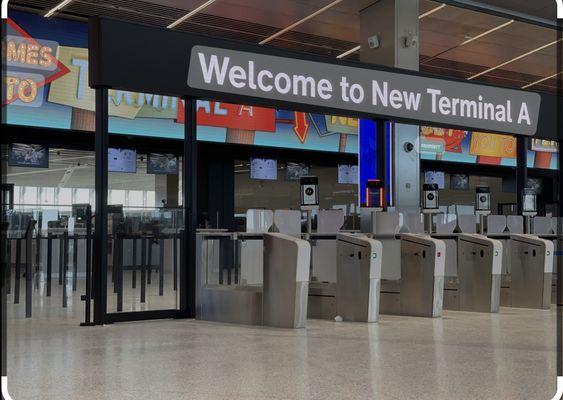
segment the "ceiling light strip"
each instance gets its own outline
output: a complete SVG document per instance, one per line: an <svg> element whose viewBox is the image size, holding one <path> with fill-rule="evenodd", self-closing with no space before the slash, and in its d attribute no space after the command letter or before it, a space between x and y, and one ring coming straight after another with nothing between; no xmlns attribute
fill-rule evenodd
<svg viewBox="0 0 563 400"><path fill-rule="evenodd" d="M342 2L344 0L336 0L331 3L325 6L311 14L283 29L259 42L260 46L261 45L265 44L291 30L297 26L318 15L329 9L334 6Z"/></svg>
<svg viewBox="0 0 563 400"><path fill-rule="evenodd" d="M472 80L476 78L489 73L505 66L519 60L524 58L537 52L552 46L561 41L561 39L554 41L542 46L523 54L507 61L500 64L496 66L469 77L468 80Z"/></svg>
<svg viewBox="0 0 563 400"><path fill-rule="evenodd" d="M495 32L508 26L515 22L514 20L509 21L489 30L484 32L480 34L461 43L460 46L462 46L470 43L483 37Z"/></svg>
<svg viewBox="0 0 563 400"><path fill-rule="evenodd" d="M209 0L207 1L185 15L179 19L167 26L168 29L172 29L174 28L191 17L210 5L214 3L217 0Z"/></svg>
<svg viewBox="0 0 563 400"><path fill-rule="evenodd" d="M434 8L420 15L419 16L419 20L431 15L447 6L445 5L447 4L443 3L441 5Z"/></svg>
<svg viewBox="0 0 563 400"><path fill-rule="evenodd" d="M335 58L340 59L341 59L347 56L360 50L361 46L359 45L355 47L342 53Z"/></svg>
<svg viewBox="0 0 563 400"><path fill-rule="evenodd" d="M44 16L46 18L48 18L55 14L58 10L59 11L73 1L74 0L65 0L60 3L47 12Z"/></svg>
<svg viewBox="0 0 563 400"><path fill-rule="evenodd" d="M526 85L522 87L522 89L526 89L541 83L556 77L561 74L563 74L563 70L552 75L541 79Z"/></svg>

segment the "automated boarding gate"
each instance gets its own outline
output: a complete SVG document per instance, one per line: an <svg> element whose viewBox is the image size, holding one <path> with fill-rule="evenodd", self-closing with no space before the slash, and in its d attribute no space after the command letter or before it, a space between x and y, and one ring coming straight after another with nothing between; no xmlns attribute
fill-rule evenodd
<svg viewBox="0 0 563 400"><path fill-rule="evenodd" d="M434 239L424 235L414 234L402 234L401 239L401 262L400 309L402 315L429 317L442 317L445 262L445 244L440 240Z"/></svg>
<svg viewBox="0 0 563 400"><path fill-rule="evenodd" d="M290 328L300 328L305 327L307 312L307 304L310 260L310 246L308 242L291 236L277 233L258 234L224 233L201 233L197 236L198 254L196 269L196 319L231 323L272 326ZM238 240L242 238L247 241L264 240L263 267L264 284L249 285L236 282L220 283L221 270L217 273L213 268L216 263L208 261L214 260L213 247L209 242L224 239Z"/></svg>
<svg viewBox="0 0 563 400"><path fill-rule="evenodd" d="M511 280L510 284L511 302L512 307L544 309L549 309L551 302L551 290L553 267L553 257L554 249L553 242L529 235L516 234L511 236Z"/></svg>
<svg viewBox="0 0 563 400"><path fill-rule="evenodd" d="M444 215L438 217L436 223L436 238L443 240L446 246L444 300L444 308L459 311L498 312L500 299L503 246L501 242L475 233L476 229L476 220L474 215ZM461 233L452 233L456 230Z"/></svg>
<svg viewBox="0 0 563 400"><path fill-rule="evenodd" d="M494 312L499 312L500 298L502 255L503 248L500 241L473 234L460 234L457 241L459 289L459 311Z"/></svg>
<svg viewBox="0 0 563 400"><path fill-rule="evenodd" d="M361 236L349 234L337 234L337 266L336 295L337 315L346 321L361 322L376 322L379 318L379 307L381 278L382 244L376 240Z"/></svg>
<svg viewBox="0 0 563 400"><path fill-rule="evenodd" d="M523 234L523 221L521 216L488 216L488 222L489 230L488 235L503 242L505 251L503 255L501 297L501 306L524 308L549 309L552 295L552 282L554 255L554 245L552 240L540 238L534 235Z"/></svg>

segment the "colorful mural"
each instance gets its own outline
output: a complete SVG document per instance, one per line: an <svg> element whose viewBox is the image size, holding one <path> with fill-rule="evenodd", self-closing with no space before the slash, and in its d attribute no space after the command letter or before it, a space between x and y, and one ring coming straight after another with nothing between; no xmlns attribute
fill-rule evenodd
<svg viewBox="0 0 563 400"><path fill-rule="evenodd" d="M6 123L11 124L86 131L94 131L94 92L88 85L87 24L59 19L46 19L38 15L12 11L5 44L8 74L7 78ZM225 143L237 143L263 146L336 152L358 153L358 119L330 116L208 101L198 101L198 140ZM179 99L162 95L109 90L109 129L111 133L179 139L183 138L183 105Z"/></svg>

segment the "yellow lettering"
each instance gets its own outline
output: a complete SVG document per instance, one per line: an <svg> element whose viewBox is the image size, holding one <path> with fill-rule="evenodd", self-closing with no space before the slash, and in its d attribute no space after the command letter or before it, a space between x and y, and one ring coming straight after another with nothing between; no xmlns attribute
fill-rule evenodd
<svg viewBox="0 0 563 400"><path fill-rule="evenodd" d="M8 62L15 62L26 63L26 45L23 41L17 45L15 41L8 41L7 46L7 58Z"/></svg>
<svg viewBox="0 0 563 400"><path fill-rule="evenodd" d="M25 103L30 103L34 101L37 95L37 85L33 80L29 79L21 80L18 90L18 96L21 101Z"/></svg>

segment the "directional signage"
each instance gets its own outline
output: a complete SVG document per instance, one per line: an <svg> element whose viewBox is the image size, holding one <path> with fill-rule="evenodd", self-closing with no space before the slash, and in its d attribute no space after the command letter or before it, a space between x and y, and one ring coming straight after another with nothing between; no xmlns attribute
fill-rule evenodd
<svg viewBox="0 0 563 400"><path fill-rule="evenodd" d="M467 81L437 78L422 73L290 52L264 46L213 38L102 18L93 18L90 25L90 87L97 86L232 103L238 103L303 112L356 117L381 118L407 123L523 135L535 135L539 128L546 131L544 121L552 122L554 112L550 103L539 112L543 96L533 92L504 88ZM302 138L307 134L309 122L298 117L295 134Z"/></svg>
<svg viewBox="0 0 563 400"><path fill-rule="evenodd" d="M536 132L541 99L538 94L509 89L501 89L483 85L449 81L405 74L301 60L202 46L194 46L191 51L190 63L187 84L192 88L247 96L281 100L308 105L327 106L390 117L407 118L443 124L449 124L491 131L501 131L532 136Z"/></svg>

